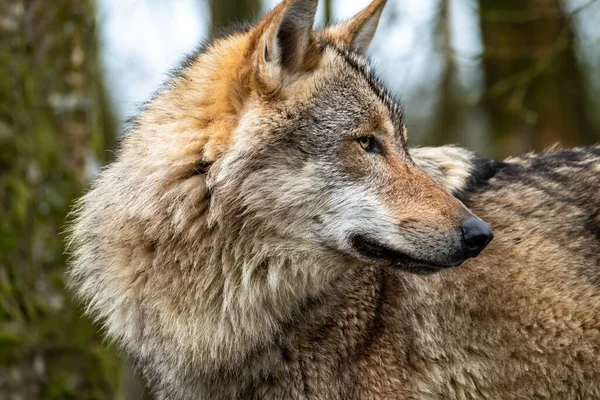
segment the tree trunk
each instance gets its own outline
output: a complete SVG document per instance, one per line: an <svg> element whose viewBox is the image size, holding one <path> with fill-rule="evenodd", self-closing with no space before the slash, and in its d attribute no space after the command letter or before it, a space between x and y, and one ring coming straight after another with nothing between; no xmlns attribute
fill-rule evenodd
<svg viewBox="0 0 600 400"><path fill-rule="evenodd" d="M433 126L430 134L426 136L425 144L430 145L440 145L459 142L461 138L457 131L461 106L458 96L456 85L456 75L457 67L451 47L450 5L448 0L439 0L436 27L436 39L440 41L441 55L443 58L443 70L438 85L438 99Z"/></svg>
<svg viewBox="0 0 600 400"><path fill-rule="evenodd" d="M105 162L111 154L104 150L114 145L115 136L100 77L92 0L56 0L50 3L44 0L0 0L0 145L0 306L0 399L113 399L118 381L118 360L98 336L97 331L72 302L64 283L66 257L62 234L66 216L74 199L81 195L90 175L90 168Z"/></svg>
<svg viewBox="0 0 600 400"><path fill-rule="evenodd" d="M498 154L503 155L517 153L533 149L540 150L557 143L567 146L585 143L591 143L595 141L586 111L586 92L581 73L573 50L573 30L568 17L562 9L560 0L480 0L480 24L484 49L483 65L486 79L485 104L489 111L491 135Z"/></svg>
<svg viewBox="0 0 600 400"><path fill-rule="evenodd" d="M219 30L236 24L249 22L258 16L261 10L261 4L260 0L211 0L210 2L212 23L212 32L219 32Z"/></svg>
<svg viewBox="0 0 600 400"><path fill-rule="evenodd" d="M324 3L324 17L325 21L324 22L324 26L327 26L333 23L333 0L325 0Z"/></svg>

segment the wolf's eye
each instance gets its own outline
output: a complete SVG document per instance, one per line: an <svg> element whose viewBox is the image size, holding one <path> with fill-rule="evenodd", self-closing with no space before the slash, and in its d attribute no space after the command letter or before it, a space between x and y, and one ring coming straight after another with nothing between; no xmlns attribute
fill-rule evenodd
<svg viewBox="0 0 600 400"><path fill-rule="evenodd" d="M375 137L371 136L366 136L368 137L361 137L357 139L358 142L363 149L368 152L375 153L381 153L382 149L381 144L377 141Z"/></svg>

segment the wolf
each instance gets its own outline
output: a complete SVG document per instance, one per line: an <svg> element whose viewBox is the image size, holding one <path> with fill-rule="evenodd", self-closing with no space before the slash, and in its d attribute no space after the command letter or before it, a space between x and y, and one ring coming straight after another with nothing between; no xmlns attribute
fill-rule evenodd
<svg viewBox="0 0 600 400"><path fill-rule="evenodd" d="M376 0L351 19L323 30L312 28L318 0L285 0L255 25L215 39L193 54L133 120L131 129L122 142L116 160L103 171L74 209L71 230L69 284L106 333L136 364L159 399L445 399L599 398L600 392L600 147L559 150L493 161L457 147L409 148L401 105L378 81L365 55L386 1Z"/></svg>

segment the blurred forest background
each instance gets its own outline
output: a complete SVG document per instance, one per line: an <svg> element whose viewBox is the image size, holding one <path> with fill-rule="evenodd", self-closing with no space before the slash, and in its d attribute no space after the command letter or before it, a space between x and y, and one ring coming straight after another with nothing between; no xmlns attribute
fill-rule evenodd
<svg viewBox="0 0 600 400"><path fill-rule="evenodd" d="M110 345L104 343L64 287L64 220L74 199L81 195L101 166L111 160L123 123L163 80L167 70L217 28L257 17L278 1L269 0L0 0L0 399L138 399L146 396L139 381ZM390 0L370 54L384 81L404 99L412 145L462 144L489 156L505 156L561 143L566 146L600 142L600 0ZM367 0L322 0L318 16L320 25L348 17L367 4Z"/></svg>

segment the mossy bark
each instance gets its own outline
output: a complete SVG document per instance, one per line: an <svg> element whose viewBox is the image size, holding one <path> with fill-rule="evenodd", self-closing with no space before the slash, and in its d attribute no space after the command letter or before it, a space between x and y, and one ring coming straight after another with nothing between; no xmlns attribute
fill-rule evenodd
<svg viewBox="0 0 600 400"><path fill-rule="evenodd" d="M0 397L4 399L113 399L118 384L119 364L114 354L98 336L97 330L73 303L71 294L66 290L64 277L66 261L64 238L65 219L74 199L82 194L93 169L105 162L111 154L105 150L114 146L115 135L100 76L95 35L95 13L92 0L0 0L0 141L0 302Z"/></svg>

